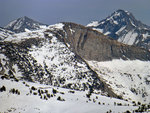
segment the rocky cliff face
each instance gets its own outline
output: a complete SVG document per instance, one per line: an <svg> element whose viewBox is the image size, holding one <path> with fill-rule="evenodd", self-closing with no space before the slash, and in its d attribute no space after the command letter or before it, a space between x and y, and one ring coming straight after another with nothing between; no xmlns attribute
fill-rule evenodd
<svg viewBox="0 0 150 113"><path fill-rule="evenodd" d="M57 34L59 39L63 40L68 47L84 60L86 61L90 68L96 72L99 78L105 81L105 83L109 84L109 85L117 95L120 95L123 99L132 100L132 99L136 101L136 102L149 103L149 93L150 95L149 88L149 78L150 70L149 72L150 66L149 68L150 53L148 50L140 48L133 46L123 44L107 36L104 36L103 34L86 27L77 24L69 23L64 23L64 26L62 31L56 32L60 34ZM143 62L143 61L147 61L148 62ZM124 60L119 60L122 59Z"/></svg>
<svg viewBox="0 0 150 113"><path fill-rule="evenodd" d="M79 25L71 23L63 23L65 24L63 32L60 32L61 35L67 38L63 38L64 42L77 54L83 58L87 60L103 61L115 59L129 59L133 60L135 59L146 60L150 60L150 54L147 50L136 47L123 44L118 42L107 36L104 36L103 34L86 27Z"/></svg>

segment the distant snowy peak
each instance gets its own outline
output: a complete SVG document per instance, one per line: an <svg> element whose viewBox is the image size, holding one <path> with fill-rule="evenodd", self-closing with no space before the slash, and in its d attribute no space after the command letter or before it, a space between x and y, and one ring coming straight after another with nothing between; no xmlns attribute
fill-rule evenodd
<svg viewBox="0 0 150 113"><path fill-rule="evenodd" d="M29 17L24 16L24 17L19 18L10 22L7 26L5 26L6 29L16 32L16 33L21 32L25 32L25 28L26 29L32 30L39 29L41 25L46 25L44 24L43 24L34 20L29 18Z"/></svg>
<svg viewBox="0 0 150 113"><path fill-rule="evenodd" d="M112 23L118 25L116 24L120 25L124 25L125 27L125 25L130 26L134 28L138 27L143 28L150 28L148 26L142 23L135 18L131 12L122 10L118 9L120 10L115 11L112 15L106 18L106 20L112 22ZM102 24L103 24L104 21L103 19L103 22L99 22Z"/></svg>
<svg viewBox="0 0 150 113"><path fill-rule="evenodd" d="M86 26L91 27L98 27L104 24L109 24L107 23L116 24L120 24L120 23L124 24L128 24L129 22L133 22L134 24L135 19L131 13L127 11L122 10L118 10L116 11L105 19L101 21L93 21Z"/></svg>
<svg viewBox="0 0 150 113"><path fill-rule="evenodd" d="M98 22L98 21L93 23L93 22L87 25L87 27L92 27L93 29L98 31L104 33L104 34L109 36L116 40L125 44L132 45L134 45L148 49L150 49L150 27L146 25L135 19L135 17L130 12L122 10L119 9L113 13L105 19L102 19L104 20Z"/></svg>
<svg viewBox="0 0 150 113"><path fill-rule="evenodd" d="M135 27L149 27L143 24L139 21L136 20L134 16L130 12L122 10L118 9L120 10L118 10L111 14L111 16L109 16L105 19L102 19L104 20L97 22L99 21L92 21L89 25L88 23L87 27L94 27L99 28L103 27L107 25L107 26L110 25L113 27L117 25L118 27L123 26L127 26L129 25L134 28Z"/></svg>

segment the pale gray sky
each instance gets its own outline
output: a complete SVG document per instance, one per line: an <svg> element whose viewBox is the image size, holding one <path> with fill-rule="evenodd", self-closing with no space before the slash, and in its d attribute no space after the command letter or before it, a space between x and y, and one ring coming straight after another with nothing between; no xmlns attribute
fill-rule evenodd
<svg viewBox="0 0 150 113"><path fill-rule="evenodd" d="M137 19L150 26L150 0L0 0L0 26L2 26L2 27L6 25L11 21L15 19L23 16L27 16L42 23L49 24L55 24L55 23L64 21L73 22L85 25L89 23L90 21L95 20L99 20L99 21L105 18L118 9L122 9L127 10L133 13L133 14Z"/></svg>

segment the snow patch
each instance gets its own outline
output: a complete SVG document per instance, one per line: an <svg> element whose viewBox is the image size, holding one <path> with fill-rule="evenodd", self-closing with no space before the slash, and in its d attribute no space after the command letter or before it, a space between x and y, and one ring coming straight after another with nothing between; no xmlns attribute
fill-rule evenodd
<svg viewBox="0 0 150 113"><path fill-rule="evenodd" d="M136 26L131 19L129 19L131 23L135 28Z"/></svg>
<svg viewBox="0 0 150 113"><path fill-rule="evenodd" d="M124 44L133 45L134 44L136 39L138 35L139 34L133 31L135 30L128 32L127 34L118 39L118 41L124 43Z"/></svg>
<svg viewBox="0 0 150 113"><path fill-rule="evenodd" d="M57 23L59 24L50 25L49 28L52 29L50 28L55 29L63 30L64 24L62 23Z"/></svg>
<svg viewBox="0 0 150 113"><path fill-rule="evenodd" d="M121 15L120 14L119 12L115 12L114 16L116 17Z"/></svg>
<svg viewBox="0 0 150 113"><path fill-rule="evenodd" d="M30 30L26 28L25 27L25 32L31 32L31 30Z"/></svg>
<svg viewBox="0 0 150 113"><path fill-rule="evenodd" d="M95 28L92 29L95 30L99 32L103 33L103 29Z"/></svg>
<svg viewBox="0 0 150 113"><path fill-rule="evenodd" d="M89 27L96 27L100 24L99 23L98 21L94 21L90 23L86 26Z"/></svg>
<svg viewBox="0 0 150 113"><path fill-rule="evenodd" d="M8 28L14 25L17 21L18 20L15 20L11 22L6 26L3 28Z"/></svg>
<svg viewBox="0 0 150 113"><path fill-rule="evenodd" d="M25 29L27 31L22 33L17 33L9 36L9 37L4 40L5 41L9 41L17 43L21 41L23 41L30 38L37 38L37 37L41 38L45 38L44 33L43 32L47 29L45 28L46 29L41 29L32 31Z"/></svg>
<svg viewBox="0 0 150 113"><path fill-rule="evenodd" d="M114 24L118 24L118 22L114 20L114 22L113 20Z"/></svg>
<svg viewBox="0 0 150 113"><path fill-rule="evenodd" d="M146 33L147 34L142 34L143 38L142 41L143 41L149 37L150 37L150 34Z"/></svg>
<svg viewBox="0 0 150 113"><path fill-rule="evenodd" d="M108 31L105 33L104 34L104 35L108 35L112 33Z"/></svg>
<svg viewBox="0 0 150 113"><path fill-rule="evenodd" d="M47 26L45 25L40 25L39 27L42 29L47 29ZM34 22L34 24L35 24L35 23Z"/></svg>
<svg viewBox="0 0 150 113"><path fill-rule="evenodd" d="M123 31L126 27L127 26L124 26L120 28L116 33L117 34L118 34Z"/></svg>
<svg viewBox="0 0 150 113"><path fill-rule="evenodd" d="M130 12L126 11L125 11L129 16L130 14Z"/></svg>

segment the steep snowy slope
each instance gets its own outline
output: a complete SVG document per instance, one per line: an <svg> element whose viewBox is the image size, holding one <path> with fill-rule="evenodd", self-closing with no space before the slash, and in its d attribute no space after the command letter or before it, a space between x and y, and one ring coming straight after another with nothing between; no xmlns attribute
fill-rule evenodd
<svg viewBox="0 0 150 113"><path fill-rule="evenodd" d="M91 68L98 73L98 75L106 81L106 83L110 85L115 92L116 93L119 95L121 95L124 99L131 100L136 102L140 102L150 104L150 66L150 62L141 61L137 60L132 61L130 60L125 61L123 60L114 60L112 61L101 62L93 61L87 61Z"/></svg>
<svg viewBox="0 0 150 113"><path fill-rule="evenodd" d="M75 53L79 55L85 60L86 60L88 65L99 75L100 79L104 80L110 87L116 93L125 99L131 100L133 101L145 103L149 104L150 95L149 88L149 78L150 71L149 73L150 67L149 58L150 52L144 49L136 48L138 47L129 46L122 44L114 40L110 40L109 37L106 37L99 33L92 30L79 25L77 25L70 23L66 23L64 27L65 31L67 35L64 39L69 45L69 46ZM89 61L95 61L97 65L100 62L111 60L112 59L125 59L125 62L124 60L120 61L120 60L116 62L110 61L110 64L115 67L117 68L115 69L110 69L104 66L104 71L100 64L100 67L94 65ZM115 78L111 79L110 82L111 83L107 82L111 76ZM126 79L125 83L119 82L123 80ZM103 63L107 66L107 61ZM136 62L137 59L140 60ZM121 67L116 67L119 65ZM126 92L127 94L123 93ZM131 70L132 68L133 72ZM66 29L68 28L69 30ZM74 32L71 31L76 31ZM98 72L103 72L101 73Z"/></svg>
<svg viewBox="0 0 150 113"><path fill-rule="evenodd" d="M8 78L23 79L29 81L42 83L60 87L73 89L78 90L89 90L101 93L105 93L106 96L108 94L113 97L117 97L108 87L105 83L98 78L96 73L92 71L84 61L78 56L70 50L68 48L66 44L57 37L56 36L56 32L63 30L63 26L64 26L61 22L60 24L58 24L43 28L39 30L27 32L23 33L15 34L14 35L9 37L2 42L0 43L1 47L1 66L2 66L1 70L1 74L4 78Z"/></svg>
<svg viewBox="0 0 150 113"><path fill-rule="evenodd" d="M22 17L12 21L6 26L4 27L7 29L17 33L21 32L25 32L27 30L35 30L41 28L39 27L46 24L44 24L40 23L34 20L29 18L30 17L23 16L25 17Z"/></svg>
<svg viewBox="0 0 150 113"><path fill-rule="evenodd" d="M109 36L116 40L125 44L132 45L134 45L148 49L150 49L150 27L146 25L135 19L135 18L130 12L122 10L118 10L116 11L105 19L99 22L100 21L94 21L86 26L91 27L93 27L92 28Z"/></svg>

